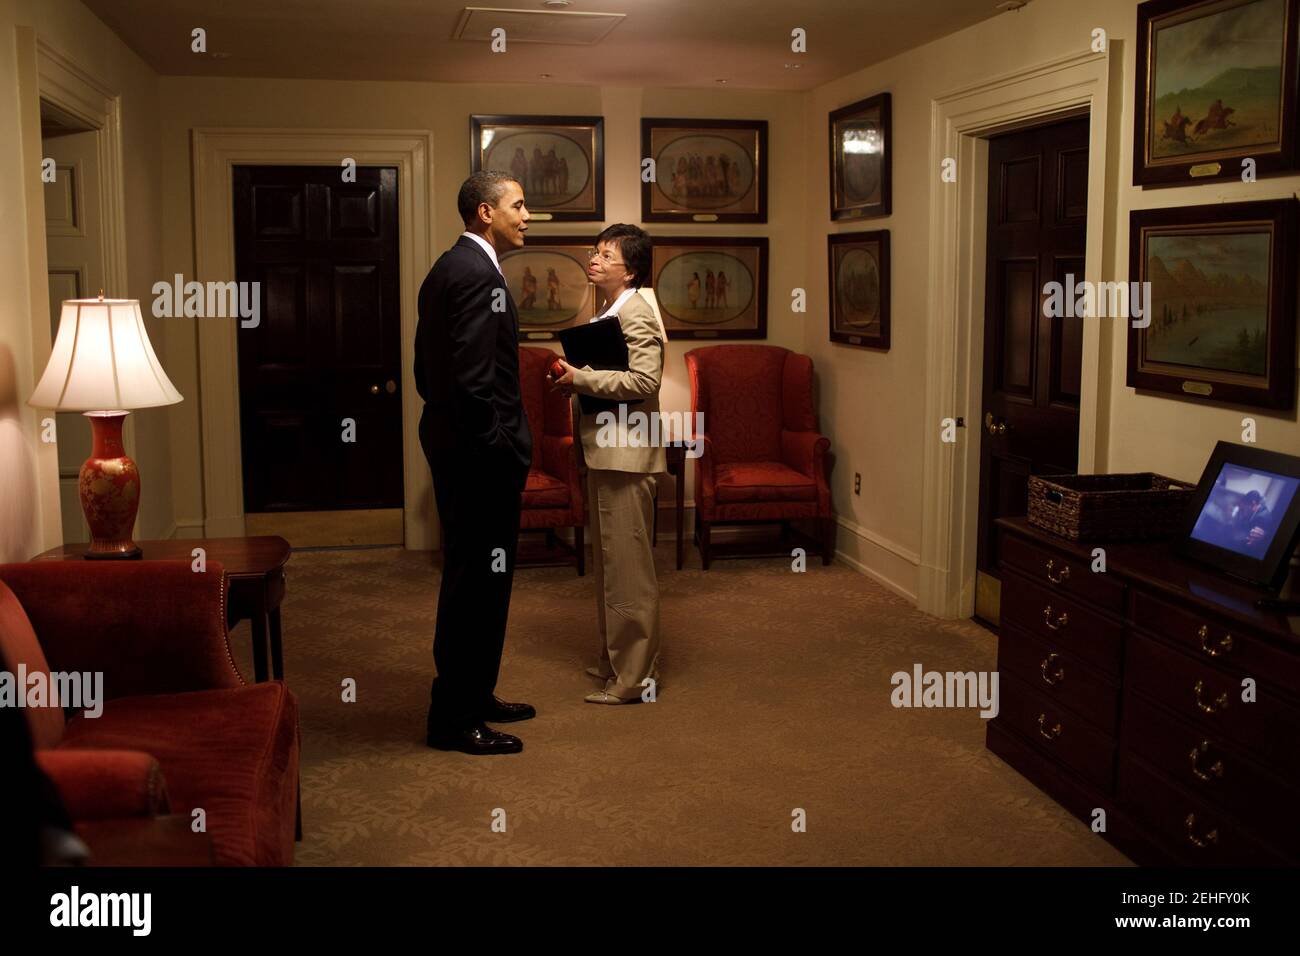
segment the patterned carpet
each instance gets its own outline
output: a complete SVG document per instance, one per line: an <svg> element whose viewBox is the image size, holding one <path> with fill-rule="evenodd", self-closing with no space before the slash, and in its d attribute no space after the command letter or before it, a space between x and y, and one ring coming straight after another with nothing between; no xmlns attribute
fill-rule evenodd
<svg viewBox="0 0 1300 956"><path fill-rule="evenodd" d="M665 634L658 702L611 707L582 702L596 683L582 672L595 658L593 579L562 567L518 571L499 694L536 705L538 719L508 726L525 740L523 754L485 758L429 750L423 741L438 574L429 554L392 549L294 553L288 568L288 595L283 609L286 673L302 707L304 840L296 852L299 865L1124 865L1129 861L984 748L984 722L975 710L892 708L890 675L920 662L926 670L992 670L997 639L971 622L938 622L850 568L812 562L802 575L778 559L719 562L706 574L693 554L683 572L672 571L672 544L657 549ZM231 637L242 673L251 674L247 623ZM357 702L341 702L342 680L356 679ZM806 814L806 832L792 832L795 809Z"/></svg>

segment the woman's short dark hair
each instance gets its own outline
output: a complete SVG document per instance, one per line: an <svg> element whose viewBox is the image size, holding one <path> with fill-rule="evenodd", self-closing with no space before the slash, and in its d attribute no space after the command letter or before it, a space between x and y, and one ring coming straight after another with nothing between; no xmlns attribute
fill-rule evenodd
<svg viewBox="0 0 1300 956"><path fill-rule="evenodd" d="M646 232L636 225L620 223L609 226L600 233L596 240L596 245L606 241L614 243L618 248L629 274L633 276L632 283L635 289L650 285L650 275L652 267L652 239Z"/></svg>

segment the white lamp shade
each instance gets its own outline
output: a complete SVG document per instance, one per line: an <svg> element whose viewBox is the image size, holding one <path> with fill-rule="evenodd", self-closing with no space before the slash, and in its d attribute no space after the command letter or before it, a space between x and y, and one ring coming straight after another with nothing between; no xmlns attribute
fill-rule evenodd
<svg viewBox="0 0 1300 956"><path fill-rule="evenodd" d="M49 361L28 405L64 411L130 410L174 404L183 400L158 362L147 334L138 300L97 299L64 300L57 334Z"/></svg>

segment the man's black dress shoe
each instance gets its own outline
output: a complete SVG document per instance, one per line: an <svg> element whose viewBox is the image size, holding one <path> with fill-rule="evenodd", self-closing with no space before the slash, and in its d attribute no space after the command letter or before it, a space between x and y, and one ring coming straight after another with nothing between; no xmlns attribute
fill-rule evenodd
<svg viewBox="0 0 1300 956"><path fill-rule="evenodd" d="M481 723L459 730L430 730L427 737L427 746L442 750L452 750L474 755L484 755L518 753L522 751L522 741L517 737L493 730Z"/></svg>
<svg viewBox="0 0 1300 956"><path fill-rule="evenodd" d="M533 719L536 715L535 707L526 703L515 703L503 701L494 696L480 715L480 719L486 722L512 722Z"/></svg>

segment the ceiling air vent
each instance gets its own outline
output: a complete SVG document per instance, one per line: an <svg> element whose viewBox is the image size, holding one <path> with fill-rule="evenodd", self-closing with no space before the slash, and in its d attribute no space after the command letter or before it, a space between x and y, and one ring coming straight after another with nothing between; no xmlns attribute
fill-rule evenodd
<svg viewBox="0 0 1300 956"><path fill-rule="evenodd" d="M593 45L599 42L624 19L625 14L524 10L468 7L463 11L451 38L487 43L491 41L493 29L502 28L506 31L507 42L582 45Z"/></svg>

